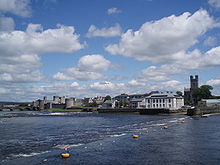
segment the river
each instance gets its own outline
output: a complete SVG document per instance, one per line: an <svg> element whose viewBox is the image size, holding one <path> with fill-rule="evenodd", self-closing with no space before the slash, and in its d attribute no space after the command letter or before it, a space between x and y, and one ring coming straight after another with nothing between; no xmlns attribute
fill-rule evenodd
<svg viewBox="0 0 220 165"><path fill-rule="evenodd" d="M175 164L188 165L217 165L220 161L220 116L211 116L207 118L193 118L186 116L156 116L132 114L105 114L74 112L60 113L38 112L0 112L0 164L5 165L36 165L40 164L51 165L59 164L72 165L131 165L135 164L142 165L177 165ZM61 158L60 154L65 146L69 147L71 157L66 159ZM136 140L133 137L134 134L140 136ZM168 129L163 128L164 125L169 125Z"/></svg>

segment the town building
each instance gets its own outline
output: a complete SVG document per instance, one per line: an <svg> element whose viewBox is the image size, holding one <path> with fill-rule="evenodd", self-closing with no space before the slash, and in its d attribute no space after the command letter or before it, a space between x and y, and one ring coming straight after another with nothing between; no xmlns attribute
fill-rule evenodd
<svg viewBox="0 0 220 165"><path fill-rule="evenodd" d="M43 110L46 109L58 108L60 109L71 108L75 105L76 99L74 98L65 98L64 96L62 97L57 96L53 96L53 100L47 100L47 97L44 97L43 100L39 99L35 101L33 101L32 106L35 109Z"/></svg>
<svg viewBox="0 0 220 165"><path fill-rule="evenodd" d="M115 108L116 106L116 102L118 101L114 100L107 100L102 104L102 108Z"/></svg>
<svg viewBox="0 0 220 165"><path fill-rule="evenodd" d="M102 104L104 102L105 98L106 97L99 96L97 96L93 98L93 102L95 102L97 104Z"/></svg>
<svg viewBox="0 0 220 165"><path fill-rule="evenodd" d="M120 102L131 102L133 100L138 99L139 100L145 98L145 97L150 95L154 93L160 93L157 91L151 91L153 92L142 94L133 94L129 95L124 93L120 95L114 97L113 100L116 100Z"/></svg>
<svg viewBox="0 0 220 165"><path fill-rule="evenodd" d="M140 102L138 102L138 108L153 109L166 109L173 110L180 109L184 104L184 99L183 97L178 95L171 92L165 92L167 93L162 92L160 93L154 93L146 97Z"/></svg>
<svg viewBox="0 0 220 165"><path fill-rule="evenodd" d="M88 104L93 103L93 99L91 98L84 98L83 100L83 104L86 105Z"/></svg>

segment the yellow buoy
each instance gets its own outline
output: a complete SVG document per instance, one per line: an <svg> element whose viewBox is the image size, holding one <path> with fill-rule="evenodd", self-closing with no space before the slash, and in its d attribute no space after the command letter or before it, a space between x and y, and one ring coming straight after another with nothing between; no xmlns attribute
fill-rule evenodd
<svg viewBox="0 0 220 165"><path fill-rule="evenodd" d="M70 156L70 154L68 153L61 153L61 157L64 158L69 158Z"/></svg>
<svg viewBox="0 0 220 165"><path fill-rule="evenodd" d="M133 138L138 138L140 136L138 135L133 135Z"/></svg>
<svg viewBox="0 0 220 165"><path fill-rule="evenodd" d="M165 129L167 129L170 128L166 125L162 127Z"/></svg>

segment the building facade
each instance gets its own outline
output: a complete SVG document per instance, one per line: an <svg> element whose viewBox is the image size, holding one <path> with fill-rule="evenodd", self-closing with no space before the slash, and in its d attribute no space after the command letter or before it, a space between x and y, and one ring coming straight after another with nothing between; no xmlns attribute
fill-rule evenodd
<svg viewBox="0 0 220 165"><path fill-rule="evenodd" d="M138 108L155 109L166 109L173 110L180 109L184 104L184 99L183 97L172 93L173 92L170 92L166 93L160 93L152 94L149 96L145 97L142 101L143 102L138 102Z"/></svg>

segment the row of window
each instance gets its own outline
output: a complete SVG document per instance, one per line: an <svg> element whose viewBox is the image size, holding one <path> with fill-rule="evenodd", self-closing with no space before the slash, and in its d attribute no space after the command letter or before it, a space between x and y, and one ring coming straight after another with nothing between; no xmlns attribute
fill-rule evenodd
<svg viewBox="0 0 220 165"><path fill-rule="evenodd" d="M147 102L150 103L150 102L157 103L165 103L165 100L166 99L147 99ZM167 99L166 100L168 100L169 103L171 103L171 99Z"/></svg>
<svg viewBox="0 0 220 165"><path fill-rule="evenodd" d="M166 104L153 104L153 107L150 107L152 106L148 105L148 108L168 108L164 105ZM171 108L173 106L170 104L168 104L168 107Z"/></svg>

